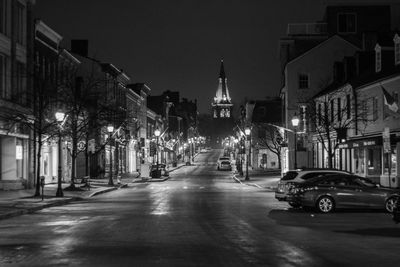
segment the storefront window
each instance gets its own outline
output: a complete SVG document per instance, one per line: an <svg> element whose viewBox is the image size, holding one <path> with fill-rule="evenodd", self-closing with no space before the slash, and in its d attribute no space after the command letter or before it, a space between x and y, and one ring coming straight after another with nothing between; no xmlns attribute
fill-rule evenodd
<svg viewBox="0 0 400 267"><path fill-rule="evenodd" d="M397 173L397 169L396 148L394 147L391 148L392 152L393 153L385 153L383 158L384 160L384 174L388 174L390 168L391 174L392 175L396 175ZM391 159L391 163L390 161ZM390 162L390 166L389 164Z"/></svg>
<svg viewBox="0 0 400 267"><path fill-rule="evenodd" d="M367 165L368 169L367 174L370 175L380 175L381 173L381 157L382 159L381 152L381 147L374 147L372 148L368 148L367 151Z"/></svg>
<svg viewBox="0 0 400 267"><path fill-rule="evenodd" d="M364 161L364 149L362 148L355 148L354 151L354 156L355 172L356 174L360 174L360 175L364 174L364 168L365 170Z"/></svg>
<svg viewBox="0 0 400 267"><path fill-rule="evenodd" d="M17 139L16 142L16 162L17 178L24 178L23 166L24 162L23 163L24 155L24 149L23 142L21 139Z"/></svg>

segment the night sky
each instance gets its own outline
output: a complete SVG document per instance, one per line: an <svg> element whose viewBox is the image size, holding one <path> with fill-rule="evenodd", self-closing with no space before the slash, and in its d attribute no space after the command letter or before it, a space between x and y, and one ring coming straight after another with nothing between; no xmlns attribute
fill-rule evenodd
<svg viewBox="0 0 400 267"><path fill-rule="evenodd" d="M192 99L197 98L200 112L204 113L209 111L211 101L217 89L220 61L223 57L231 96L235 104L242 103L245 97L255 99L278 95L280 83L278 53L278 39L286 34L287 23L300 22L314 22L322 19L324 11L325 1L311 0L281 0L277 1L257 0L230 1L216 0L144 0L140 1L128 0L103 1L99 0L38 0L35 8L36 16L64 37L63 46L69 48L69 39L89 39L89 54L105 62L109 62L124 70L130 77L132 83L144 82L150 86L153 95L161 94L164 90L179 91L182 97Z"/></svg>

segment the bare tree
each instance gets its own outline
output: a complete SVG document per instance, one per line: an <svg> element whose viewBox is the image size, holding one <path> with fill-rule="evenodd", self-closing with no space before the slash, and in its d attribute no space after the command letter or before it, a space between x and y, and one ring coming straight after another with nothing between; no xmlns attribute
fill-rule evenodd
<svg viewBox="0 0 400 267"><path fill-rule="evenodd" d="M315 98L308 103L307 114L304 116L309 118L311 129L321 144L328 155L328 167L332 169L336 149L341 141L346 138L349 129L359 130L362 126L366 127L369 122L374 120L374 116L368 107L372 106L365 102L357 103L356 96L352 93L352 89L347 88L344 86Z"/></svg>
<svg viewBox="0 0 400 267"><path fill-rule="evenodd" d="M262 147L266 147L266 148L277 156L278 160L278 164L279 170L281 167L281 151L283 138L280 132L278 127L267 123L253 123L253 129L257 129L258 133L262 133L263 134L253 135L254 141L257 144Z"/></svg>

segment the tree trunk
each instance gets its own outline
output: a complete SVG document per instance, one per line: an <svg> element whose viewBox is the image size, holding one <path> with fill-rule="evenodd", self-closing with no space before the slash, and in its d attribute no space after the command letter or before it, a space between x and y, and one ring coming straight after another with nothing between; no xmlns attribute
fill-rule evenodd
<svg viewBox="0 0 400 267"><path fill-rule="evenodd" d="M77 134L75 128L72 131L72 151L71 156L72 160L71 173L71 178L70 185L73 189L75 187L76 171L76 167L77 151Z"/></svg>
<svg viewBox="0 0 400 267"><path fill-rule="evenodd" d="M40 162L41 157L42 139L41 141L42 136L41 133L39 133L37 139L38 137L38 148L36 152L37 152L37 160L36 165L37 163L36 174L36 187L34 196L40 196L40 186L41 188L40 179L40 168L41 162Z"/></svg>

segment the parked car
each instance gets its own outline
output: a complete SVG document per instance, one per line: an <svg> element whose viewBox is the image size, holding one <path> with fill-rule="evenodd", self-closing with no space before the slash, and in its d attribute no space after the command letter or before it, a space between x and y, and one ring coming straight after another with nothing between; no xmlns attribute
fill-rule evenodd
<svg viewBox="0 0 400 267"><path fill-rule="evenodd" d="M395 206L400 192L398 189L384 188L368 179L354 175L335 174L323 177L317 177L303 183L299 187L292 189L288 198L289 201L303 207L315 207L319 212L328 213L333 211L337 208L357 208L380 209L384 209L389 212L393 212Z"/></svg>
<svg viewBox="0 0 400 267"><path fill-rule="evenodd" d="M217 169L222 170L227 170L231 171L232 169L231 163L232 162L228 161L225 160L221 162L219 168Z"/></svg>
<svg viewBox="0 0 400 267"><path fill-rule="evenodd" d="M161 176L169 176L169 173L165 164L161 163L159 163L158 166L158 170L159 174L157 174L157 164L153 164L151 167L151 171L150 171L152 179L153 178L159 178Z"/></svg>
<svg viewBox="0 0 400 267"><path fill-rule="evenodd" d="M331 169L300 169L298 170L294 170L286 172L284 176L280 180L278 184L277 188L275 192L275 198L281 201L287 201L288 194L291 189L308 180L315 177L324 176L334 174L351 174L347 172L339 170ZM294 207L298 206L298 204L289 201L289 204Z"/></svg>
<svg viewBox="0 0 400 267"><path fill-rule="evenodd" d="M392 217L393 221L397 222L396 223L396 224L400 223L400 196L396 198L396 201L395 206L393 210Z"/></svg>
<svg viewBox="0 0 400 267"><path fill-rule="evenodd" d="M222 162L225 162L224 166L225 164L226 166L226 162L229 162L229 166L231 162L230 161L230 157L224 156L222 157L220 157L217 162L217 169L220 170L222 166L221 165Z"/></svg>

